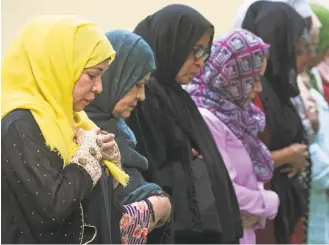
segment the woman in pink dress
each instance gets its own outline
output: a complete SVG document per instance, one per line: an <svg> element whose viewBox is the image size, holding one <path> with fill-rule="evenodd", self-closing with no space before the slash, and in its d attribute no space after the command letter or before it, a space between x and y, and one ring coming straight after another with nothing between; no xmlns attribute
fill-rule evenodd
<svg viewBox="0 0 329 245"><path fill-rule="evenodd" d="M279 203L278 195L274 192L265 190L263 185L271 179L273 171L273 163L270 152L257 136L265 127L265 117L262 111L255 106L252 102L255 92L260 92L262 88L259 77L265 72L269 45L253 34L245 30L235 30L228 35L213 43L211 55L203 71L193 79L192 83L186 88L197 105L207 124L221 152L233 183L238 200L244 228L244 235L240 242L244 244L256 244L255 229L264 228L267 219L273 219L276 215Z"/></svg>

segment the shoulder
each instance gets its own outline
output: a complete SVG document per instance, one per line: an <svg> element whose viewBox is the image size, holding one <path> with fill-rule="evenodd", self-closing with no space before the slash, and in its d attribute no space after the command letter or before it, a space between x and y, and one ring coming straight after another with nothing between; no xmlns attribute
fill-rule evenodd
<svg viewBox="0 0 329 245"><path fill-rule="evenodd" d="M214 113L209 110L205 108L201 108L199 107L198 109L200 113L208 125L211 125L217 128L222 128L224 125L221 120L217 118L217 117Z"/></svg>
<svg viewBox="0 0 329 245"><path fill-rule="evenodd" d="M227 135L227 128L223 122L213 113L209 110L204 108L198 108L200 113L211 131L213 132L215 131L218 133L216 134L221 134L222 136Z"/></svg>
<svg viewBox="0 0 329 245"><path fill-rule="evenodd" d="M26 135L40 135L41 133L40 129L34 117L30 111L28 110L22 109L18 109L11 112L4 117L1 121L1 127L2 139L12 132L12 130L16 131L18 134L21 133L26 133Z"/></svg>

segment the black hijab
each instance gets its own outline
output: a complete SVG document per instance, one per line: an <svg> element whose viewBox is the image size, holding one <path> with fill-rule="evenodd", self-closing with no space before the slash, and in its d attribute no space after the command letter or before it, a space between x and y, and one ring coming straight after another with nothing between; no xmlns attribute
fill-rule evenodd
<svg viewBox="0 0 329 245"><path fill-rule="evenodd" d="M148 42L154 52L157 67L146 89L146 101L139 105L128 122L135 133L138 141L137 149L147 156L150 163L149 170L145 176L165 189L172 195L173 209L173 226L175 238L175 242L194 243L230 243L237 242L242 235L242 231L239 208L233 187L223 161L210 132L202 117L193 101L184 89L175 81L175 77L186 60L193 47L206 32L211 32L209 51L213 38L214 28L202 15L192 8L182 5L169 5L143 20L134 31ZM202 155L204 160L193 160L191 152L193 146ZM205 173L201 178L200 173Z"/></svg>
<svg viewBox="0 0 329 245"><path fill-rule="evenodd" d="M301 38L305 29L306 24L303 18L291 7L285 3L261 1L253 4L248 10L242 26L262 38L263 40L271 45L268 66L262 79L263 91L259 94L265 111L268 131L272 135L268 146L271 151L279 150L289 146L294 143L305 143L304 129L300 118L290 99L299 95L296 79L296 53L295 51L297 43ZM275 235L278 243L289 243L289 237L294 231L296 223L305 213L307 209L307 198L308 194L300 175L291 179L285 174L280 173L281 168L277 168L274 173L273 178L271 182L272 188L279 196L280 202L278 213L275 219ZM309 177L309 170L307 174Z"/></svg>
<svg viewBox="0 0 329 245"><path fill-rule="evenodd" d="M146 183L141 173L147 170L148 166L148 162L146 158L134 150L136 142L134 134L126 124L123 119L117 118L113 116L112 112L117 102L124 97L125 94L130 91L135 84L155 69L155 65L153 53L148 44L139 36L131 32L123 30L116 30L105 33L116 52L116 58L102 77L103 92L96 96L95 100L88 105L85 110L91 120L95 122L97 126L116 135L116 141L120 150L122 166L130 177L130 181L126 187L119 186L115 190L116 197L121 203L126 204L141 200L150 195L154 191L161 191L160 187L155 185Z"/></svg>
<svg viewBox="0 0 329 245"><path fill-rule="evenodd" d="M265 84L263 90L260 94L267 118L267 125L271 128L272 140L270 147L271 150L277 150L287 146L292 143L301 142L304 137L302 123L290 99L300 94L296 79L296 46L298 41L302 38L306 25L305 20L291 7L287 4L279 2L274 2L260 1L251 5L242 24L243 28L252 32L271 45L268 65L263 79Z"/></svg>
<svg viewBox="0 0 329 245"><path fill-rule="evenodd" d="M258 36L271 45L268 66L266 70L265 77L275 77L275 79L268 79L271 84L279 96L286 99L297 96L299 92L296 79L296 44L301 39L302 35L306 29L306 22L291 6L285 3L279 2L258 1L251 5L248 10L242 24L242 28L246 29Z"/></svg>

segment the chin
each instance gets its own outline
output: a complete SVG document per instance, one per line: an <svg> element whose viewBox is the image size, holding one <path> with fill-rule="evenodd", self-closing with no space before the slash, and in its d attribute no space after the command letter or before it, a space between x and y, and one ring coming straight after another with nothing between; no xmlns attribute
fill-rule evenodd
<svg viewBox="0 0 329 245"><path fill-rule="evenodd" d="M187 85L192 82L192 79L194 78L186 78L184 79L183 79L180 81L179 82L180 85Z"/></svg>
<svg viewBox="0 0 329 245"><path fill-rule="evenodd" d="M73 111L76 112L80 112L84 110L84 108L73 108Z"/></svg>
<svg viewBox="0 0 329 245"><path fill-rule="evenodd" d="M126 111L120 114L120 116L121 118L126 119L130 117L131 113L131 111Z"/></svg>
<svg viewBox="0 0 329 245"><path fill-rule="evenodd" d="M73 107L73 111L76 112L80 112L84 110L85 108L85 106L83 105L74 105Z"/></svg>

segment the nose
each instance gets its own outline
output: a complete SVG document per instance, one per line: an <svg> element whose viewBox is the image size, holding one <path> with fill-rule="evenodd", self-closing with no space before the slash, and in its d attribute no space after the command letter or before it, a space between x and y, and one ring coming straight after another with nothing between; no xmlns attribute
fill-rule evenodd
<svg viewBox="0 0 329 245"><path fill-rule="evenodd" d="M92 89L92 92L95 93L99 94L102 93L103 88L102 87L102 81L101 77L99 78L98 78L94 85Z"/></svg>
<svg viewBox="0 0 329 245"><path fill-rule="evenodd" d="M141 102L145 100L145 87L143 86L140 88L139 88L137 96L137 100Z"/></svg>
<svg viewBox="0 0 329 245"><path fill-rule="evenodd" d="M262 90L262 86L261 81L256 81L254 85L254 87L253 91L256 93L260 93Z"/></svg>

